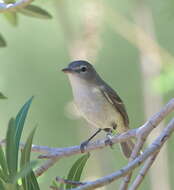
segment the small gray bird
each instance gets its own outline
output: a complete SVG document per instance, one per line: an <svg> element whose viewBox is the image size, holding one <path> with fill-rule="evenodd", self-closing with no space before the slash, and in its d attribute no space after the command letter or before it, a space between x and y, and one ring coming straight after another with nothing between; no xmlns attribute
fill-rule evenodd
<svg viewBox="0 0 174 190"><path fill-rule="evenodd" d="M86 61L82 60L78 60L70 63L66 69L65 67L62 71L68 74L69 79L71 84L75 103L78 109L81 114L90 124L98 129L96 133L91 136L88 140L81 144L81 151L83 152L85 147L90 140L103 129L106 132L110 135L114 129L119 133L123 133L129 129L129 121L127 113L124 105L122 101L118 95L98 74L92 65ZM129 141L122 142L121 145L122 150L126 158L129 158L133 149L134 145L131 140L127 140ZM108 139L107 143L110 140Z"/></svg>

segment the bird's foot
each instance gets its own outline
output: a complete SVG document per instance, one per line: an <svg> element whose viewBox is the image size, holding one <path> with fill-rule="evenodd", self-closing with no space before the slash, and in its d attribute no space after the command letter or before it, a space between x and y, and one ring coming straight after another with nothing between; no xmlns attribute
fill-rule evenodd
<svg viewBox="0 0 174 190"><path fill-rule="evenodd" d="M105 145L109 145L113 150L113 143L111 139L112 139L112 134L110 133L109 132L106 136L107 139L105 141Z"/></svg>
<svg viewBox="0 0 174 190"><path fill-rule="evenodd" d="M81 143L80 147L81 153L84 153L87 146L89 142L90 141L85 141Z"/></svg>

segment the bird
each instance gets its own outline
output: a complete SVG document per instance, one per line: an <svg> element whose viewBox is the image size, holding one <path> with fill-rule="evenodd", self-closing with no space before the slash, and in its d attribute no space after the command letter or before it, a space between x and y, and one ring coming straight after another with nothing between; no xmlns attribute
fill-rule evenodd
<svg viewBox="0 0 174 190"><path fill-rule="evenodd" d="M88 139L82 143L80 147L82 152L84 152L85 148L90 141L101 131L105 131L107 134L107 138L106 143L108 143L112 146L110 138L114 130L119 134L123 133L129 130L129 120L127 112L124 104L122 100L114 89L109 86L101 77L96 71L92 64L85 60L75 60L70 63L67 67L61 70L68 76L72 90L73 95L75 104L82 117L87 120L88 123L93 127L98 130ZM123 154L126 158L130 158L130 156L134 147L134 143L130 140L126 140L128 141L121 142L121 147Z"/></svg>

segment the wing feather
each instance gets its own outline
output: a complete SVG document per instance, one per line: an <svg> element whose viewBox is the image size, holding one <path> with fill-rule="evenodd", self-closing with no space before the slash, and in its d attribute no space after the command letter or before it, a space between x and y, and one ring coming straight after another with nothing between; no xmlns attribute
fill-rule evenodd
<svg viewBox="0 0 174 190"><path fill-rule="evenodd" d="M127 114L125 106L123 102L117 93L110 87L106 84L107 85L102 85L100 89L101 89L101 91L105 97L108 101L108 102L112 104L117 111L120 111L118 112L122 115L124 122L125 126L128 127L129 125L129 121L128 114Z"/></svg>

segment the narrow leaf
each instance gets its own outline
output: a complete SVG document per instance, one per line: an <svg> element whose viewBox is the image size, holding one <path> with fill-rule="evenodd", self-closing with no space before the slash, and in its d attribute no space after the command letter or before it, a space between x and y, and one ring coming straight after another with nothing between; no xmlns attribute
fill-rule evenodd
<svg viewBox="0 0 174 190"><path fill-rule="evenodd" d="M3 14L7 21L13 26L17 26L18 22L18 16L16 12L6 12Z"/></svg>
<svg viewBox="0 0 174 190"><path fill-rule="evenodd" d="M6 156L8 168L9 173L11 177L14 176L14 175L17 171L17 155L15 154L19 154L16 151L16 146L14 136L16 127L15 122L15 121L12 117L9 122L8 127L6 138Z"/></svg>
<svg viewBox="0 0 174 190"><path fill-rule="evenodd" d="M32 171L29 177L29 181L31 182L31 189L28 190L40 190L39 185L37 181L36 177L33 171Z"/></svg>
<svg viewBox="0 0 174 190"><path fill-rule="evenodd" d="M22 149L21 158L20 167L23 168L26 164L30 162L30 157L31 149L33 138L36 128L35 127L33 131L32 131L27 139L26 143L23 150ZM37 189L38 184L36 178L35 180L35 176L33 176L33 173L30 169L30 172L26 176L22 178L22 185L24 189L25 190L32 190L32 186L34 186L34 189L33 190Z"/></svg>
<svg viewBox="0 0 174 190"><path fill-rule="evenodd" d="M5 97L4 94L0 92L0 99L7 99L6 95ZM0 36L0 47L1 45L1 34Z"/></svg>
<svg viewBox="0 0 174 190"><path fill-rule="evenodd" d="M16 128L15 139L16 148L16 152L18 152L19 148L19 145L21 137L22 132L24 125L28 112L29 109L33 98L32 96L23 106L18 113L15 120ZM18 158L18 153L17 155L17 160Z"/></svg>
<svg viewBox="0 0 174 190"><path fill-rule="evenodd" d="M20 110L18 114L17 115L15 120L13 119L10 120L7 132L6 144L7 142L6 149L6 155L8 167L9 173L12 179L17 172L18 164L18 153L20 140L23 128L28 111L33 98L30 98L24 105Z"/></svg>
<svg viewBox="0 0 174 190"><path fill-rule="evenodd" d="M4 186L4 184L1 178L0 181L0 190L6 190Z"/></svg>
<svg viewBox="0 0 174 190"><path fill-rule="evenodd" d="M86 163L90 156L89 152L88 154L85 155L79 158L73 165L69 172L67 179L69 180L76 181L80 181L80 178L84 167ZM73 185L69 184L67 184L66 187L66 189L69 189L74 187Z"/></svg>
<svg viewBox="0 0 174 190"><path fill-rule="evenodd" d="M36 128L34 128L33 131L32 131L27 139L27 140L21 154L21 161L20 166L21 168L25 166L25 164L27 164L30 160L30 156L32 143L35 131L36 131Z"/></svg>
<svg viewBox="0 0 174 190"><path fill-rule="evenodd" d="M5 40L3 36L0 34L0 47L5 47L7 45ZM0 92L0 96L1 98L1 94Z"/></svg>
<svg viewBox="0 0 174 190"><path fill-rule="evenodd" d="M35 5L28 5L28 6L20 10L19 12L27 16L28 16L44 19L51 19L52 17L47 11Z"/></svg>
<svg viewBox="0 0 174 190"><path fill-rule="evenodd" d="M0 165L2 169L2 173L5 174L3 175L7 177L8 175L8 169L6 160L3 149L2 150L2 146L0 146Z"/></svg>
<svg viewBox="0 0 174 190"><path fill-rule="evenodd" d="M0 171L0 179L1 179L5 182L9 181L8 180L8 175L7 177L1 168Z"/></svg>

